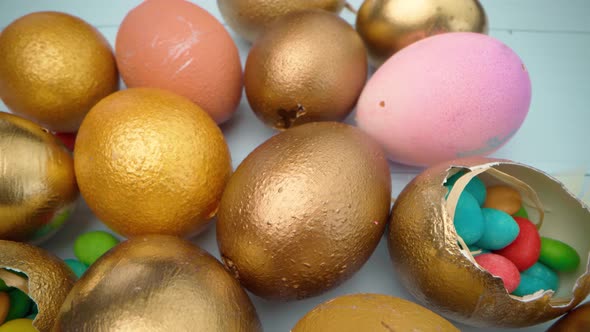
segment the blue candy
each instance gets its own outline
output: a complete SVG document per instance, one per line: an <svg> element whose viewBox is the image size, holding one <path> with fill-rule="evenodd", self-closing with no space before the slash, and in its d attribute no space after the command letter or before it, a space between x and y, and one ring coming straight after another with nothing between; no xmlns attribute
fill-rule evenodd
<svg viewBox="0 0 590 332"><path fill-rule="evenodd" d="M491 250L498 250L507 246L515 240L519 233L520 229L513 217L502 211L489 208L482 208L482 212L484 219L484 232L480 239L475 244L480 247Z"/></svg>
<svg viewBox="0 0 590 332"><path fill-rule="evenodd" d="M88 268L88 266L77 260L73 259L65 259L64 261L73 272L79 278L83 275Z"/></svg>
<svg viewBox="0 0 590 332"><path fill-rule="evenodd" d="M469 182L465 188L465 190L469 192L477 201L480 206L484 204L486 197L486 185L477 177L473 177ZM444 186L452 186L461 176L465 174L464 172L459 172L448 178Z"/></svg>
<svg viewBox="0 0 590 332"><path fill-rule="evenodd" d="M481 209L476 199L471 194L466 191L462 191L455 210L454 225L457 233L467 245L475 244L481 237L484 231L484 220ZM449 186L449 193L453 186Z"/></svg>
<svg viewBox="0 0 590 332"><path fill-rule="evenodd" d="M521 273L535 278L543 280L547 283L547 288L544 289L551 289L557 291L559 284L559 278L556 272L548 267L541 263L537 262L533 266L526 270Z"/></svg>
<svg viewBox="0 0 590 332"><path fill-rule="evenodd" d="M521 274L521 279L519 284L517 288L512 293L513 295L522 296L529 295L534 293L540 290L545 290L549 289L547 284L544 280L533 277L525 274Z"/></svg>

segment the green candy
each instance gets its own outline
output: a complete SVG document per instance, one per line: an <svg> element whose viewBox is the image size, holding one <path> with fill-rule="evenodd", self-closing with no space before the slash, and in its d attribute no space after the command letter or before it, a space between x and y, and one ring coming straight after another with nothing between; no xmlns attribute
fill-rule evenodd
<svg viewBox="0 0 590 332"><path fill-rule="evenodd" d="M29 313L32 303L32 302L28 295L21 291L17 289L13 289L8 293L10 300L10 308L6 317L6 321L14 320L15 319L24 318Z"/></svg>
<svg viewBox="0 0 590 332"><path fill-rule="evenodd" d="M79 278L83 275L88 268L88 266L81 262L77 260L73 259L65 259L64 261L73 272Z"/></svg>
<svg viewBox="0 0 590 332"><path fill-rule="evenodd" d="M119 243L119 240L110 233L102 231L91 231L80 236L75 240L74 247L74 251L75 255L80 261L88 266L92 265L95 261L108 251Z"/></svg>
<svg viewBox="0 0 590 332"><path fill-rule="evenodd" d="M566 272L576 271L580 263L580 257L576 251L570 246L560 241L548 238L541 237L541 247L539 261L545 265L557 271Z"/></svg>
<svg viewBox="0 0 590 332"><path fill-rule="evenodd" d="M524 218L526 219L529 219L528 213L527 212L523 205L521 205L521 208L512 216Z"/></svg>

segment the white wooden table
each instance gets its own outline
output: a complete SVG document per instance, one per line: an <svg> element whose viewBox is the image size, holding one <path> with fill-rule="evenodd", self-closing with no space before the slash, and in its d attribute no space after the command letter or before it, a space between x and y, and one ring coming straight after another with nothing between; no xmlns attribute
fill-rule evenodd
<svg viewBox="0 0 590 332"><path fill-rule="evenodd" d="M490 22L490 34L510 46L521 56L531 75L533 90L533 97L530 112L521 129L507 145L493 155L518 161L537 167L559 177L576 193L590 201L590 0L482 0ZM277 304L251 295L266 332L288 331L304 314L323 301L344 294L362 292L383 293L414 300L398 282L392 268L384 239L367 264L351 279L339 287L321 296L301 301ZM0 0L0 29L22 15L41 10L63 11L80 17L97 27L113 45L119 24L128 11L141 2L140 0L58 0L46 1L24 0ZM259 122L251 112L244 96L234 119L222 127L231 150L234 168L257 146L275 133ZM106 229L92 214L85 204L81 205L66 227L47 243L44 247L64 258L73 257L72 242L78 235L89 230ZM406 184L418 173L417 169L392 164L393 195L397 195ZM192 241L219 257L213 226ZM222 21L215 0L196 0L195 2ZM230 30L239 48L242 62L245 62L250 46ZM549 323L525 329L503 331L544 331ZM478 329L456 324L463 331L492 331L495 329ZM341 16L354 23L354 15L345 10ZM353 7L358 8L363 0L351 0ZM6 107L0 102L0 111L7 111Z"/></svg>

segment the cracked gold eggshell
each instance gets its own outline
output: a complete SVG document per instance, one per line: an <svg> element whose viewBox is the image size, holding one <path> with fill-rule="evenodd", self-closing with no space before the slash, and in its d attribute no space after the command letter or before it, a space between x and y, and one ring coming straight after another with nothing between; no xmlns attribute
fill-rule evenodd
<svg viewBox="0 0 590 332"><path fill-rule="evenodd" d="M254 44L246 61L244 78L246 95L250 106L258 118L268 126L280 130L314 121L334 121L343 120L353 109L366 81L367 75L367 61L366 52L362 41L354 29L346 22L335 14L320 10L308 10L289 14L272 24L269 28Z"/></svg>
<svg viewBox="0 0 590 332"><path fill-rule="evenodd" d="M358 271L375 249L383 233L390 206L391 180L387 161L379 146L358 128L335 122L316 122L292 128L271 138L256 149L242 162L230 180L222 198L217 223L217 240L224 263L245 288L267 299L292 300L315 296L337 286Z"/></svg>
<svg viewBox="0 0 590 332"><path fill-rule="evenodd" d="M227 24L238 34L242 37L251 42L255 41L268 27L274 20L281 19L285 15L290 13L307 9L320 9L335 13L339 13L343 8L345 4L345 0L312 0L304 1L282 0L216 0L222 16Z"/></svg>
<svg viewBox="0 0 590 332"><path fill-rule="evenodd" d="M403 48L417 41L436 34L451 32L467 32L488 33L488 21L484 9L478 0L365 0L359 9L356 19L356 29L362 38L369 52L371 64L378 67L390 57Z"/></svg>
<svg viewBox="0 0 590 332"><path fill-rule="evenodd" d="M118 233L128 237L146 234L165 234L181 236L192 236L203 230L217 210L221 196L232 170L230 152L220 129L208 114L185 97L163 90L148 88L132 88L117 92L102 100L88 113L77 135L74 157L76 175L81 193L90 208L105 224Z"/></svg>
<svg viewBox="0 0 590 332"><path fill-rule="evenodd" d="M14 115L0 112L0 239L4 240L41 242L56 232L63 224L68 217L79 195L74 173L73 159L69 152L58 139L45 129L30 121Z"/></svg>
<svg viewBox="0 0 590 332"><path fill-rule="evenodd" d="M538 324L555 318L569 311L586 298L590 291L590 244L587 237L590 232L590 210L555 179L539 170L526 165L510 161L484 158L467 158L443 163L427 169L407 185L397 199L392 210L388 241L392 262L401 282L420 303L447 318L475 326L512 327L523 327ZM470 253L460 248L458 236L446 205L445 196L448 190L442 185L454 167L474 171L486 170L479 176L487 185L502 184L489 182L485 175L493 169L509 175L530 186L544 206L544 217L539 234L563 241L574 247L584 260L574 273L560 274L560 286L557 292L547 291L521 297L508 294L502 282L477 265ZM529 216L535 221L532 207Z"/></svg>
<svg viewBox="0 0 590 332"><path fill-rule="evenodd" d="M13 112L36 122L49 129L59 132L76 132L87 112L101 99L118 89L118 73L111 47L99 31L83 20L65 13L53 12L36 12L22 17L14 21L3 30L0 37L0 97Z"/></svg>
<svg viewBox="0 0 590 332"><path fill-rule="evenodd" d="M336 332L381 331L385 332L400 331L445 332L460 332L450 322L433 312L417 304L403 299L381 294L354 294L341 296L323 303L317 306L300 319L291 332Z"/></svg>
<svg viewBox="0 0 590 332"><path fill-rule="evenodd" d="M29 278L25 286L13 285L26 292L33 301L37 304L39 312L33 322L33 326L41 332L47 332L51 330L62 304L65 300L76 279L75 275L63 261L43 249L22 243L9 241L0 240L0 269L5 269L24 273Z"/></svg>
<svg viewBox="0 0 590 332"><path fill-rule="evenodd" d="M248 296L238 283L214 257L190 242L173 236L157 235L148 235L134 238L117 245L92 265L75 285L62 306L54 327L53 332L84 331L138 331L169 332L173 331L216 332L234 331L257 332L262 330L256 311Z"/></svg>
<svg viewBox="0 0 590 332"><path fill-rule="evenodd" d="M579 306L565 315L552 325L550 327L546 332L579 332L590 331L590 302L588 302L580 306Z"/></svg>

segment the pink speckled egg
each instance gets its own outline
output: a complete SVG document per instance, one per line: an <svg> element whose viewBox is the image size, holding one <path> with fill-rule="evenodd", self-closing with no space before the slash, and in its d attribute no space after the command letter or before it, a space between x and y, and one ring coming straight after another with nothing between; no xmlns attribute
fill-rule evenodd
<svg viewBox="0 0 590 332"><path fill-rule="evenodd" d="M512 137L520 127L528 112L531 99L531 82L526 68L516 53L503 43L487 35L472 33L446 33L424 39L403 49L385 62L370 79L360 97L357 107L357 124L383 145L392 160L400 163L423 166L461 157L486 155L498 149Z"/></svg>
<svg viewBox="0 0 590 332"><path fill-rule="evenodd" d="M116 60L122 77L128 87L152 87L166 89L189 98L207 112L218 123L228 120L237 108L242 93L242 70L237 47L228 32L219 21L205 10L195 4L182 0L146 0L129 12L121 24L116 39Z"/></svg>

